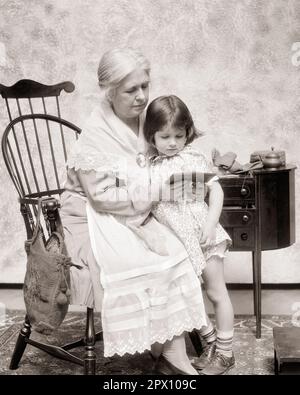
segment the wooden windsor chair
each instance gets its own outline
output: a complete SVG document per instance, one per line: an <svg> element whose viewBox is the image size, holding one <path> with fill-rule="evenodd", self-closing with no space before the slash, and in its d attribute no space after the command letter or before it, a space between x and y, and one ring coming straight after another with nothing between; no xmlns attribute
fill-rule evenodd
<svg viewBox="0 0 300 395"><path fill-rule="evenodd" d="M33 230L36 219L38 198L43 197L42 209L45 221L45 231L50 235L56 228L56 222L59 215L59 197L64 190L61 184L65 174L69 146L77 139L81 129L61 117L60 104L59 102L61 91L72 92L75 88L72 82L64 82L49 86L30 80L22 79L12 86L5 86L0 84L0 93L5 102L8 114L9 122L2 137L2 150L5 163L8 171L19 197L20 210L24 220L28 239L32 238ZM94 322L94 312L92 308L87 308L87 312L85 336L78 341L59 346L43 343L30 339L32 328L27 315L19 334L11 360L10 369L17 369L26 347L29 344L55 357L84 366L84 374L96 374L96 355L94 349L97 340L102 340L102 332L95 333ZM85 346L85 354L82 359L70 352L74 347Z"/></svg>

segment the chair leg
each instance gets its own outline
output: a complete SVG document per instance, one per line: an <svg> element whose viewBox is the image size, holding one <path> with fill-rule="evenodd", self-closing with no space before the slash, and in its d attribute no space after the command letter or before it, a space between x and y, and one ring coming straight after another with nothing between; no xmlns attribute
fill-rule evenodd
<svg viewBox="0 0 300 395"><path fill-rule="evenodd" d="M21 330L18 337L14 350L10 364L9 369L13 370L17 369L26 347L27 343L27 339L29 339L31 332L31 326L27 316L25 316L25 321Z"/></svg>
<svg viewBox="0 0 300 395"><path fill-rule="evenodd" d="M96 339L95 339L94 316L94 312L92 308L87 308L87 312L86 333L86 337L85 342L86 346L85 348L86 350L84 358L84 374L87 375L95 375L96 371L96 362L95 345Z"/></svg>
<svg viewBox="0 0 300 395"><path fill-rule="evenodd" d="M198 356L200 356L203 350L203 347L199 336L197 332L195 330L191 332L189 332L189 336L195 350Z"/></svg>

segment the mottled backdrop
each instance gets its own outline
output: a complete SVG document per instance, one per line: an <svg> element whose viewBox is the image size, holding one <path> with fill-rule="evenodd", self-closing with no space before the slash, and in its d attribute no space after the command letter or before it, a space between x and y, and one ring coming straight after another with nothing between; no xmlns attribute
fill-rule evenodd
<svg viewBox="0 0 300 395"><path fill-rule="evenodd" d="M141 49L152 60L152 97L162 94L174 93L184 99L192 111L198 127L206 132L206 136L196 143L209 155L212 148L216 147L223 153L230 150L236 152L240 162L247 163L252 151L269 149L272 144L276 149L285 149L288 161L300 167L299 150L300 106L299 97L300 75L300 55L298 51L300 39L300 2L295 0L73 0L0 0L0 82L9 85L22 78L30 78L49 84L67 80L73 81L76 86L75 93L63 96L64 117L81 126L98 94L96 74L97 64L102 53L109 48L127 45ZM0 282L22 282L25 269L25 257L23 249L24 231L15 194L0 156L0 199L1 203L0 230ZM286 249L263 253L263 283L300 282L300 239L297 235L297 243ZM229 253L226 264L226 277L229 282L251 282L251 253ZM1 99L0 108L0 130L2 135L6 120L6 113ZM297 233L300 234L299 222L299 184L297 173L296 198L297 220Z"/></svg>

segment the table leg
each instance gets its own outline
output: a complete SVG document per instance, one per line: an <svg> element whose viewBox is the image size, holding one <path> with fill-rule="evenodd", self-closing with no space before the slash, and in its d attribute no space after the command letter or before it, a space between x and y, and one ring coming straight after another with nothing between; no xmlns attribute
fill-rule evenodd
<svg viewBox="0 0 300 395"><path fill-rule="evenodd" d="M274 371L275 375L278 375L279 373L279 368L278 364L277 355L276 351L274 349Z"/></svg>
<svg viewBox="0 0 300 395"><path fill-rule="evenodd" d="M261 177L257 175L256 180L256 210L255 243L255 250L253 253L253 266L254 288L254 294L255 292L254 301L255 305L256 325L256 338L261 338L261 250L262 252L261 245L261 192Z"/></svg>
<svg viewBox="0 0 300 395"><path fill-rule="evenodd" d="M257 300L256 293L257 293L256 288L256 274L255 257L255 251L252 251L252 267L253 285L253 303L254 313L255 317L257 314L257 310L256 308L257 304Z"/></svg>
<svg viewBox="0 0 300 395"><path fill-rule="evenodd" d="M255 306L254 308L256 319L256 338L261 338L261 251L259 250L255 250L253 256L253 263L254 293L254 302Z"/></svg>

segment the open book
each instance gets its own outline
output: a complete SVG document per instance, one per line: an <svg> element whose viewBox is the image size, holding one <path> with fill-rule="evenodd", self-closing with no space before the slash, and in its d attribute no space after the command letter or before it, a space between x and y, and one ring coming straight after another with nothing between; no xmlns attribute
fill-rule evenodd
<svg viewBox="0 0 300 395"><path fill-rule="evenodd" d="M175 182L180 181L184 182L185 181L190 181L194 183L206 183L216 176L218 176L214 173L212 173L196 171L191 172L187 171L188 172L176 173L172 174L168 180L167 179L166 183L172 184Z"/></svg>

